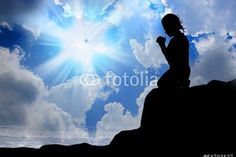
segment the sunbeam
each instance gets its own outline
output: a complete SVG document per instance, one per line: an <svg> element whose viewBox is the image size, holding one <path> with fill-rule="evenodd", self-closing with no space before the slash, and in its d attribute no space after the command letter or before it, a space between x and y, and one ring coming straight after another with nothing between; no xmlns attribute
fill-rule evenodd
<svg viewBox="0 0 236 157"><path fill-rule="evenodd" d="M96 73L97 68L104 73L106 72L106 68L102 66L110 67L112 62L114 63L127 64L128 56L119 49L119 43L114 42L118 40L109 39L112 37L107 36L107 33L114 25L108 21L106 17L108 17L112 12L115 5L117 1L106 6L101 15L99 14L97 18L89 18L87 13L82 14L80 10L82 9L80 3L76 3L72 6L66 5L60 1L57 1L56 3L60 9L50 6L49 8L51 11L52 22L47 24L41 34L41 39L38 44L47 46L58 47L59 50L49 59L41 64L34 68L37 73L45 79L50 78L50 82L53 84L57 84L65 81L73 75L78 75L84 73ZM61 9L64 9L62 14L59 10ZM67 20L73 18L72 22Z"/></svg>
<svg viewBox="0 0 236 157"><path fill-rule="evenodd" d="M68 30L66 30L63 32L59 33L58 37L62 42L62 47L63 49L60 55L66 60L73 60L75 63L80 64L84 67L83 71L93 71L92 60L95 55L100 54L106 55L106 53L111 53L111 48L105 44L103 40L104 36L104 32L106 31L107 26L106 22L105 24L101 23L94 23L88 22L81 20Z"/></svg>

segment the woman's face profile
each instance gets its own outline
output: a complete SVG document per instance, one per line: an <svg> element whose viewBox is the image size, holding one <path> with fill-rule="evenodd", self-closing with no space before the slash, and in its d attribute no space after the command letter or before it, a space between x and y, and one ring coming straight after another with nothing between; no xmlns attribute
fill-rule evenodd
<svg viewBox="0 0 236 157"><path fill-rule="evenodd" d="M178 33L180 29L184 29L183 28L179 19L176 15L172 14L168 14L162 18L162 25L167 35L171 37Z"/></svg>
<svg viewBox="0 0 236 157"><path fill-rule="evenodd" d="M173 27L170 27L172 26L167 24L169 23L162 23L164 29L166 34L171 37L174 35L175 29L174 31Z"/></svg>

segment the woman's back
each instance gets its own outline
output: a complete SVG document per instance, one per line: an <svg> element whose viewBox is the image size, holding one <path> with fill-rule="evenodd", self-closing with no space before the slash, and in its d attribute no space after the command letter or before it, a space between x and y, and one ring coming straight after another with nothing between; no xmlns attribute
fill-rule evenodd
<svg viewBox="0 0 236 157"><path fill-rule="evenodd" d="M187 37L182 33L179 34L173 37L170 41L169 45L167 47L167 54L166 54L169 59L169 65L171 69L176 70L183 70L187 68L189 68L189 43Z"/></svg>
<svg viewBox="0 0 236 157"><path fill-rule="evenodd" d="M157 42L160 46L163 53L170 67L169 70L164 73L158 81L158 87L161 88L184 88L189 87L190 82L189 79L190 74L189 57L189 43L187 37L183 34L184 30L183 26L182 26L178 16L177 16L173 14L167 14L167 15L163 17L162 22L163 27L165 30L166 34L172 38L169 43L167 47L166 47L165 43L166 39L164 37L160 36L157 38Z"/></svg>

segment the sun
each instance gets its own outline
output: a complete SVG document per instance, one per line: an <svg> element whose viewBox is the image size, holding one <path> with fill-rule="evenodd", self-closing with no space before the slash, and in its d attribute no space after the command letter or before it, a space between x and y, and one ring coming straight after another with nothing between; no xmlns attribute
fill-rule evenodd
<svg viewBox="0 0 236 157"><path fill-rule="evenodd" d="M121 53L119 46L116 42L106 42L111 40L109 38L106 34L112 26L110 23L103 21L91 21L84 19L77 19L74 24L67 28L63 28L53 24L47 32L47 33L54 38L46 37L42 44L59 47L60 51L56 55L37 67L36 72L40 74L43 78L47 78L51 79L53 74L52 84L57 84L65 81L72 76L77 76L84 73L96 73L99 69L99 72L106 73L107 69L110 69L114 63L127 64L127 56L125 53ZM57 40L60 42L55 42L55 39Z"/></svg>
<svg viewBox="0 0 236 157"><path fill-rule="evenodd" d="M89 64L89 61L90 63L92 59L96 52L94 48L93 50L93 43L90 43L88 39L86 38L77 39L73 38L66 38L68 39L64 39L63 44L63 51L61 52L63 56L65 59L69 59L73 60L79 64L84 64L82 65Z"/></svg>
<svg viewBox="0 0 236 157"><path fill-rule="evenodd" d="M62 46L62 51L60 54L60 58L64 58L64 60L72 60L76 63L84 66L84 67L88 69L86 70L94 68L92 66L92 61L95 55L101 54L105 55L111 51L111 49L105 44L104 40L104 36L106 29L108 25L105 23L95 23L83 21L79 21L70 28L65 30L61 30L60 34L58 37L61 42Z"/></svg>

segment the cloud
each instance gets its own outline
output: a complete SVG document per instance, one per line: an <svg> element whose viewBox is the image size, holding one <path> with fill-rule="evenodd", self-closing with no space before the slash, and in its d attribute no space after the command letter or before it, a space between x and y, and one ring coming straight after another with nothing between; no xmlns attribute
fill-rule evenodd
<svg viewBox="0 0 236 157"><path fill-rule="evenodd" d="M61 140L70 135L63 136L67 133L74 130L78 133L77 137L80 133L82 137L87 137L88 140L87 132L79 128L76 128L70 115L56 106L55 104L48 102L45 98L47 90L42 80L36 76L31 72L20 65L20 61L22 58L18 49L11 50L1 47L0 48L0 126L4 126L9 129L13 126L16 131L20 128L24 128L22 136L16 137L17 139L26 135L30 137L32 136L36 136L40 137L41 134L36 133L47 131L52 132L50 137L61 137ZM0 134L5 134L4 130L0 129ZM7 134L7 136L13 136L15 135ZM22 141L22 143L26 142L27 141Z"/></svg>
<svg viewBox="0 0 236 157"><path fill-rule="evenodd" d="M152 89L157 88L157 80L154 80L150 82L149 86L145 87L144 90L139 96L136 100L136 101L138 108L138 114L137 116L139 121L141 120L143 109L145 101L146 96L150 93Z"/></svg>
<svg viewBox="0 0 236 157"><path fill-rule="evenodd" d="M7 22L14 21L19 21L21 17L32 13L35 11L39 10L45 3L45 1L43 0L33 0L29 1L21 0L14 1L16 0L9 0L5 1L1 0L0 3L0 21L9 21Z"/></svg>
<svg viewBox="0 0 236 157"><path fill-rule="evenodd" d="M97 124L96 138L98 142L98 144L108 144L113 137L118 133L123 130L128 129L126 130L138 128L137 127L139 126L139 120L137 116L135 117L133 117L131 113L129 111L125 111L125 109L121 103L115 102L111 102L113 103L106 104L105 107L106 114L102 117L101 122L100 120Z"/></svg>
<svg viewBox="0 0 236 157"><path fill-rule="evenodd" d="M120 24L120 21L130 18L135 12L135 10L131 10L128 8L131 8L136 9L139 3L136 1L129 2L124 1L110 0L101 0L96 2L96 5L93 4L95 3L91 1L75 0L54 0L55 4L60 5L64 8L64 12L69 15L74 16L80 19L84 17L91 19L95 19L100 17L102 19L106 19L109 23L117 25Z"/></svg>
<svg viewBox="0 0 236 157"><path fill-rule="evenodd" d="M137 61L141 64L146 68L152 68L150 67L156 68L160 68L162 64L166 64L166 62L162 53L156 42L152 39L146 40L144 46L137 41L138 40L132 39L130 41L131 50L132 48L133 52L133 53Z"/></svg>
<svg viewBox="0 0 236 157"><path fill-rule="evenodd" d="M13 30L11 26L6 22L0 22L1 31L0 31L2 34L2 29L4 29L12 31Z"/></svg>
<svg viewBox="0 0 236 157"><path fill-rule="evenodd" d="M147 95L152 89L156 87L156 85L155 81L152 81L149 86L144 89L144 90L139 96L136 101L137 102L138 110L138 114L136 115L132 115L130 111L126 110L122 104L118 102L112 102L105 105L105 110L106 112L102 118L97 124L96 128L97 128L95 140L96 139L95 143L102 145L107 144L108 144L116 134L123 130L129 130L139 128L140 124L144 102L144 101Z"/></svg>
<svg viewBox="0 0 236 157"><path fill-rule="evenodd" d="M236 12L234 8L235 4L236 6L236 1L232 0L229 0L225 3L224 3L220 1L214 1L212 0L208 1L202 0L191 2L187 0L180 1L176 0L167 0L167 4L171 9L172 11L180 16L188 30L191 34L202 31L206 32L217 31L223 29L234 29L236 25L234 18Z"/></svg>
<svg viewBox="0 0 236 157"><path fill-rule="evenodd" d="M0 125L26 124L28 110L27 107L31 105L39 97L43 95L41 95L44 91L43 84L41 80L33 75L32 73L24 69L19 65L19 61L21 57L19 56L19 52L16 48L11 54L9 50L1 47L0 50L0 106L1 110L0 111Z"/></svg>
<svg viewBox="0 0 236 157"><path fill-rule="evenodd" d="M85 17L93 20L97 18L105 16L109 9L111 9L114 4L115 4L117 0L101 0L96 2L96 5L94 5L94 2L89 0L88 1L78 0L54 0L54 3L57 5L62 6L62 7L64 10L65 16L74 16L79 19L80 19L84 16Z"/></svg>
<svg viewBox="0 0 236 157"><path fill-rule="evenodd" d="M54 103L59 107L68 113L72 116L73 120L76 124L77 125L81 127L85 125L86 116L86 112L90 110L95 101L99 99L105 100L109 98L109 96L115 92L116 93L120 90L112 84L113 83L108 81L110 81L107 76L111 75L109 71L104 77L105 78L95 78L95 80L91 80L96 84L92 85L93 84L89 85L84 84L83 77L82 78L83 75L76 77L73 78L65 82L51 88L48 93L47 98L48 101Z"/></svg>
<svg viewBox="0 0 236 157"><path fill-rule="evenodd" d="M157 88L157 80L154 80L150 82L149 86L145 87L144 90L139 96L136 101L137 104L140 109L142 109L144 104L145 99L146 97L152 89Z"/></svg>
<svg viewBox="0 0 236 157"><path fill-rule="evenodd" d="M73 118L73 119L78 126L82 126L85 125L86 113L87 111L91 109L91 108L98 96L98 94L102 88L101 85L89 86L83 85L78 77L76 79L76 77L66 82L54 87L49 90L48 95L48 101L55 103L59 107L70 114Z"/></svg>
<svg viewBox="0 0 236 157"><path fill-rule="evenodd" d="M23 67L20 64L21 57L19 55L19 51L20 50L16 49L11 52L8 49L0 47L0 52L0 92L0 102L1 108L0 117L0 125L28 125L28 119L34 116L34 114L30 113L34 107L38 107L43 99L45 92L46 94L46 89L42 80L34 75L34 74ZM46 112L42 112L43 115Z"/></svg>
<svg viewBox="0 0 236 157"><path fill-rule="evenodd" d="M236 56L235 50L231 52L230 53L229 49L231 45L231 42L225 42L225 38L221 36L217 35L212 35L205 38L200 38L197 42L196 40L195 45L198 51L200 56L199 57L196 61L192 69L192 73L193 85L195 85L201 83L205 83L213 79L217 79L225 81L228 81L235 78L236 76L236 60L235 56ZM235 39L230 39L233 40Z"/></svg>
<svg viewBox="0 0 236 157"><path fill-rule="evenodd" d="M150 24L153 22L155 23L158 18L159 20L160 14L162 11L163 3L162 3L158 0L154 0L152 1L118 1L114 7L114 9L107 19L110 23L117 25L122 25L122 22L126 22L126 21L131 19L135 17L135 18L140 19L145 18L146 21L142 21L146 24ZM151 9L150 5L155 5L156 9ZM135 25L132 26L135 27ZM139 27L141 27L140 24Z"/></svg>
<svg viewBox="0 0 236 157"><path fill-rule="evenodd" d="M24 27L24 26L17 24L10 24L6 22L0 22L0 46L9 48L11 49L15 47L20 46L25 51L29 49L35 41L37 37L32 31L27 28Z"/></svg>

